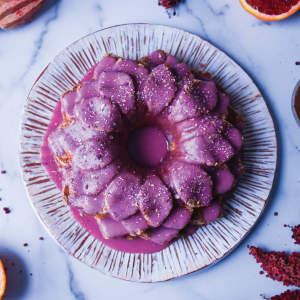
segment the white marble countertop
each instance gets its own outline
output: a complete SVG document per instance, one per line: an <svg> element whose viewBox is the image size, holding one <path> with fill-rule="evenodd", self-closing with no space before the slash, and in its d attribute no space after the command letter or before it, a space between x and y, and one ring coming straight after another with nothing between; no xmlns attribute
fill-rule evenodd
<svg viewBox="0 0 300 300"><path fill-rule="evenodd" d="M0 31L0 170L6 170L7 174L0 174L0 256L7 268L8 282L7 292L4 299L41 299L45 300L62 299L66 300L77 299L83 300L104 299L110 300L121 299L127 300L144 299L199 299L203 300L236 299L250 300L260 299L261 293L271 297L288 289L281 284L259 274L260 267L248 253L247 244L259 246L269 250L300 251L300 246L294 245L289 228L284 228L283 224L288 223L292 225L299 224L300 206L299 200L300 170L298 164L300 153L300 144L295 137L299 134L299 129L293 117L291 109L291 94L296 83L300 78L300 66L295 65L295 61L300 61L300 42L299 38L300 12L285 20L273 23L262 22L245 12L237 0L187 0L177 8L177 15L169 19L163 8L157 6L157 0L91 0L87 1L73 0L47 0L45 5L31 23L11 31ZM246 239L226 258L212 268L163 283L145 284L127 282L106 276L91 269L67 254L57 245L39 222L27 198L20 174L18 158L18 139L19 121L25 100L33 83L46 66L60 51L73 42L90 33L113 25L137 22L169 25L197 34L221 49L245 69L258 86L268 105L274 120L278 141L278 164L274 186L267 206L262 216ZM12 213L4 214L3 207L8 207ZM274 216L274 212L278 212L278 216ZM22 245L28 243L27 248Z"/></svg>

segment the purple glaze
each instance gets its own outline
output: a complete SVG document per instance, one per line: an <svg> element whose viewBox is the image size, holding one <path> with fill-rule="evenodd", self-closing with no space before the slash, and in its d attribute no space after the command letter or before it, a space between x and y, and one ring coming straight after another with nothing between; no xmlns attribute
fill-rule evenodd
<svg viewBox="0 0 300 300"><path fill-rule="evenodd" d="M179 122L186 119L200 116L209 112L214 108L217 102L217 98L216 89L214 82L207 82L196 80L192 80L184 85L183 89L176 98L176 99L170 107L170 113L168 117L169 121L173 123Z"/></svg>
<svg viewBox="0 0 300 300"><path fill-rule="evenodd" d="M51 148L55 158L49 154L49 148L42 151L44 165L56 181L63 177L63 197L66 203L75 207L73 212L77 219L94 235L101 240L109 238L114 240L104 242L116 249L122 244L122 251L131 248L129 252L136 252L129 245L148 251L140 245L151 245L151 253L161 248L157 245L153 249L153 243L168 243L180 233L187 233L192 212L199 211L199 217L195 224L202 225L207 223L204 217L204 210L211 211L212 192L223 193L230 189L236 182L243 170L239 160L231 157L239 151L243 143L243 139L239 131L227 122L238 124L245 121L230 107L229 99L214 83L205 73L190 72L189 68L175 58L159 50L148 57L140 60L151 72L135 61L116 57L109 55L91 68L78 85L62 97L65 122L53 133L47 130L45 144ZM125 235L148 237L149 241L143 241L138 238L132 241L124 239ZM91 222L91 218L80 214L95 216L100 224ZM203 81L193 79L202 77ZM229 168L223 163L228 161Z"/></svg>
<svg viewBox="0 0 300 300"><path fill-rule="evenodd" d="M139 235L147 229L149 228L149 227L146 221L140 211L137 212L137 213L130 217L126 219L121 221L123 225L128 231L130 235L134 236Z"/></svg>
<svg viewBox="0 0 300 300"><path fill-rule="evenodd" d="M163 223L164 228L177 229L179 230L185 227L189 221L191 217L191 210L188 209L182 206L175 206L169 215Z"/></svg>
<svg viewBox="0 0 300 300"><path fill-rule="evenodd" d="M214 222L220 215L221 213L221 209L220 205L216 202L212 202L209 206L204 208L203 213L205 221L208 223Z"/></svg>
<svg viewBox="0 0 300 300"><path fill-rule="evenodd" d="M150 175L143 185L140 192L139 197L139 206L143 216L147 221L150 226L157 227L162 224L164 220L169 214L172 208L173 203L172 202L172 198L171 194L161 180L155 175Z"/></svg>
<svg viewBox="0 0 300 300"><path fill-rule="evenodd" d="M109 239L123 236L129 233L129 231L123 226L122 222L118 222L113 220L109 215L106 215L103 219L99 218L97 218L100 230L102 234L105 239Z"/></svg>
<svg viewBox="0 0 300 300"><path fill-rule="evenodd" d="M93 78L95 81L98 81L99 78L102 73L102 72L106 71L110 71L116 63L117 62L117 58L113 57L115 56L110 56L103 57L100 62L96 65L94 73Z"/></svg>
<svg viewBox="0 0 300 300"><path fill-rule="evenodd" d="M85 214L90 215L95 215L101 213L104 207L104 202L105 198L103 194L101 193L100 193L94 196L82 195L81 196L71 195L68 196L69 204L77 208L81 208Z"/></svg>
<svg viewBox="0 0 300 300"><path fill-rule="evenodd" d="M159 65L159 66L155 68L145 81L144 84L144 88L143 92L145 101L148 107L149 112L155 115L159 113L167 106L168 106L171 101L174 97L177 90L176 80L169 68L163 65Z"/></svg>
<svg viewBox="0 0 300 300"><path fill-rule="evenodd" d="M44 166L48 173L51 179L61 191L62 189L62 173L58 171L58 166L55 160L55 157L51 149L50 145L48 141L49 137L57 128L63 121L63 116L61 112L61 102L59 101L55 107L52 117L46 131L41 149L41 161L43 166Z"/></svg>
<svg viewBox="0 0 300 300"><path fill-rule="evenodd" d="M180 132L180 142L183 142L199 136L215 134L223 134L224 129L227 124L226 122L214 116L202 116L200 117L194 118L183 121L177 124L176 128L177 128L178 132Z"/></svg>
<svg viewBox="0 0 300 300"><path fill-rule="evenodd" d="M62 104L61 108L61 112L63 113L65 119L70 119L75 117L74 109L76 98L77 100L77 90L75 89L71 89L62 95L61 100L61 104Z"/></svg>
<svg viewBox="0 0 300 300"><path fill-rule="evenodd" d="M137 63L136 61L128 59L119 59L112 69L113 71L124 72L132 77L133 80L137 88L137 90L141 92L141 87L144 81L145 81L149 74L148 70L142 65Z"/></svg>
<svg viewBox="0 0 300 300"><path fill-rule="evenodd" d="M175 237L176 237L179 231L180 230L174 229L173 229L162 227L157 228L151 229L150 234L150 240L156 243L156 244L163 245L169 242Z"/></svg>
<svg viewBox="0 0 300 300"><path fill-rule="evenodd" d="M209 175L198 165L194 165L176 162L171 166L171 173L173 182L176 192L180 199L188 204L193 207L206 206L210 204L212 197L212 181Z"/></svg>
<svg viewBox="0 0 300 300"><path fill-rule="evenodd" d="M235 178L233 174L231 173L229 168L225 165L221 167L216 169L210 173L213 183L213 189L216 194L220 194L224 193L228 191L233 187L235 182Z"/></svg>
<svg viewBox="0 0 300 300"><path fill-rule="evenodd" d="M190 80L192 80L195 78L193 74L191 72L187 65L183 63L178 63L178 64L170 68L174 75L175 75L177 83L178 82L183 81L186 77Z"/></svg>
<svg viewBox="0 0 300 300"><path fill-rule="evenodd" d="M233 147L227 140L223 139L221 135L217 134L212 134L210 135L205 135L194 138L187 141L182 144L181 147L182 160L188 163L205 164L209 166L212 166L225 163L236 153Z"/></svg>
<svg viewBox="0 0 300 300"><path fill-rule="evenodd" d="M82 100L89 99L95 97L96 97L99 95L98 88L98 82L94 80L86 82L85 82L77 87L77 94L76 103L79 102L84 101Z"/></svg>
<svg viewBox="0 0 300 300"><path fill-rule="evenodd" d="M74 167L64 178L64 187L68 187L71 194L80 195L95 195L101 192L111 181L120 170L122 166L122 162L115 160L104 168L93 171L89 171L83 170L79 168Z"/></svg>
<svg viewBox="0 0 300 300"><path fill-rule="evenodd" d="M120 107L121 111L126 115L132 115L134 112L136 107L135 104L135 88L132 80L130 76L125 73L121 72L115 72L109 71L111 72L103 72L100 76L98 85L99 87L100 95L109 99Z"/></svg>
<svg viewBox="0 0 300 300"><path fill-rule="evenodd" d="M136 238L132 240L129 240L124 237L117 238L111 239L105 239L99 229L99 226L95 218L90 216L87 216L80 214L79 210L71 206L70 209L77 221L93 236L109 247L116 250L129 253L153 253L161 251L169 246L172 243L170 242L164 245L159 245L155 243L150 240L145 240L141 238ZM122 223L125 221L121 221Z"/></svg>
<svg viewBox="0 0 300 300"><path fill-rule="evenodd" d="M103 168L109 164L118 154L118 150L116 146L112 144L111 139L110 141L109 136L106 141L101 139L101 141L93 139L94 140L89 140L83 143L75 150L74 155L72 161L74 165L82 169L87 170L96 170L100 168Z"/></svg>
<svg viewBox="0 0 300 300"><path fill-rule="evenodd" d="M86 125L86 126L90 126L96 130L108 132L117 132L121 130L123 123L119 110L109 99L102 97L95 97L90 99L83 99L83 101L78 102L75 106L75 110L76 114L82 123Z"/></svg>
<svg viewBox="0 0 300 300"><path fill-rule="evenodd" d="M152 127L144 127L134 131L129 138L127 147L129 155L134 161L140 165L148 167L156 166L160 164L164 159L167 155L168 151L168 146L166 138L162 132L156 128Z"/></svg>
<svg viewBox="0 0 300 300"><path fill-rule="evenodd" d="M100 193L94 196L90 196L86 195L82 196L83 198L83 210L85 214L90 215L94 215L98 214L102 212L104 208L104 202L105 200L104 193Z"/></svg>
<svg viewBox="0 0 300 300"><path fill-rule="evenodd" d="M135 214L139 209L138 196L141 186L141 180L140 176L138 176L126 170L121 173L111 182L106 191L105 206L107 212L111 215L112 219L116 221L120 221L125 219Z"/></svg>
<svg viewBox="0 0 300 300"><path fill-rule="evenodd" d="M177 65L178 63L179 65L179 61L173 56L172 55L168 55L166 59L166 65L169 67L173 67Z"/></svg>
<svg viewBox="0 0 300 300"><path fill-rule="evenodd" d="M141 62L151 71L159 65L164 63L165 62L167 58L167 54L163 51L161 50L157 50L155 51L147 56L147 57L141 59Z"/></svg>
<svg viewBox="0 0 300 300"><path fill-rule="evenodd" d="M88 70L79 83L80 84L85 82L90 81L93 79L95 68L96 70L97 64L94 65Z"/></svg>
<svg viewBox="0 0 300 300"><path fill-rule="evenodd" d="M220 92L217 92L217 103L215 107L212 111L211 114L217 116L218 118L225 119L228 115L228 108L230 105L230 101L229 97L225 94Z"/></svg>
<svg viewBox="0 0 300 300"><path fill-rule="evenodd" d="M229 142L232 144L236 151L240 150L243 144L243 137L241 133L238 129L234 127L230 124L229 123L227 129L224 134Z"/></svg>

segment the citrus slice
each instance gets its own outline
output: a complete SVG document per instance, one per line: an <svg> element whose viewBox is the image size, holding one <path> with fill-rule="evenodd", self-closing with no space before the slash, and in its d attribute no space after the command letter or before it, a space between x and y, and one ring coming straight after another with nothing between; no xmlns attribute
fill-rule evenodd
<svg viewBox="0 0 300 300"><path fill-rule="evenodd" d="M290 16L296 12L300 7L300 0L239 0L245 10L259 19L266 21L275 21L284 19Z"/></svg>
<svg viewBox="0 0 300 300"><path fill-rule="evenodd" d="M1 260L0 261L0 300L1 300L4 294L6 286L6 276L3 264Z"/></svg>

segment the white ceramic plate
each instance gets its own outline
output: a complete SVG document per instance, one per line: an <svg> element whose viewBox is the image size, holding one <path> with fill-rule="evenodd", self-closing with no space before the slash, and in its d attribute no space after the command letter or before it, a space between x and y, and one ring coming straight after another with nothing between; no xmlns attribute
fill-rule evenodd
<svg viewBox="0 0 300 300"><path fill-rule="evenodd" d="M217 262L230 252L245 236L257 220L266 204L272 186L276 165L277 154L276 137L273 122L265 102L256 86L245 72L233 61L221 51L206 41L197 36L181 30L165 26L144 24L129 24L104 29L81 39L62 51L49 65L33 86L25 104L20 127L20 143L19 150L21 170L26 190L33 206L39 217L50 233L68 253L93 268L108 275L127 280L142 282L154 282L167 280L205 268ZM128 58L137 59L158 49L161 49L175 56L193 69L205 70L211 73L215 81L223 87L230 98L235 109L242 115L246 122L245 136L245 156L244 161L246 170L239 182L238 187L231 199L224 204L224 218L205 227L200 227L194 235L180 239L163 251L152 254L130 254L113 250L91 236L76 220L70 212L69 207L64 206L60 192L55 186L41 163L40 150L45 132L55 107L62 93L76 84L90 67L100 60L105 53L111 53Z"/></svg>

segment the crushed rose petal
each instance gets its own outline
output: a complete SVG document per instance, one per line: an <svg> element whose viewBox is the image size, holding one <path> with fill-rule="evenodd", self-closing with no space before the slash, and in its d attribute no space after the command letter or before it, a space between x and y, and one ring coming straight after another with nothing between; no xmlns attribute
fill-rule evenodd
<svg viewBox="0 0 300 300"><path fill-rule="evenodd" d="M292 238L295 240L294 244L296 244L300 245L300 225L296 225L298 226L291 227L291 229L293 233Z"/></svg>
<svg viewBox="0 0 300 300"><path fill-rule="evenodd" d="M167 9L174 8L173 16L174 15L176 15L175 6L181 2L181 0L158 0L158 5L161 6L165 7Z"/></svg>

